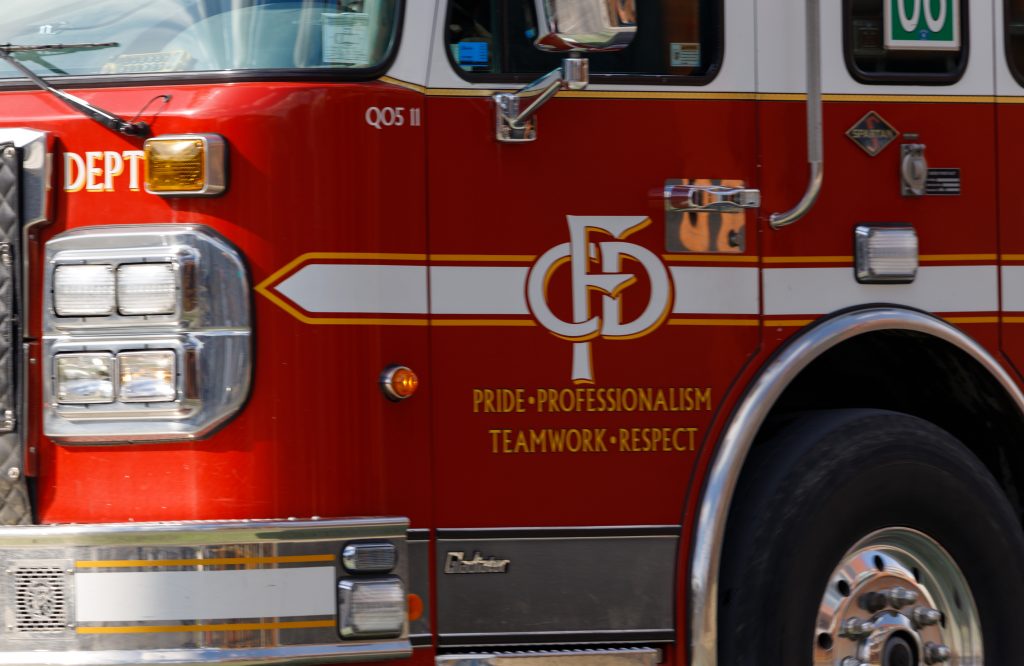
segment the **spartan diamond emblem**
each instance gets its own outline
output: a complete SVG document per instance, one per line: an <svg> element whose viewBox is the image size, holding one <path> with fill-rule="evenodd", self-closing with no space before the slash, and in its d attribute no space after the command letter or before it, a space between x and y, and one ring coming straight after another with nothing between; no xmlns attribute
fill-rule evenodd
<svg viewBox="0 0 1024 666"><path fill-rule="evenodd" d="M847 136L871 157L876 156L901 134L874 111L870 111L846 132Z"/></svg>

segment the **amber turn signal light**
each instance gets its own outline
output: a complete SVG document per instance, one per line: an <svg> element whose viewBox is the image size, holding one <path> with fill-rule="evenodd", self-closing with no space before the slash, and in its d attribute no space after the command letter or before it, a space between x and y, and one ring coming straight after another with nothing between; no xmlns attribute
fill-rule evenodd
<svg viewBox="0 0 1024 666"><path fill-rule="evenodd" d="M223 137L211 134L165 135L147 139L144 145L145 187L147 192L164 196L212 196L222 193L226 186L226 147Z"/></svg>
<svg viewBox="0 0 1024 666"><path fill-rule="evenodd" d="M381 387L386 396L391 400L398 401L411 397L417 390L419 381L417 376L409 367L394 365L385 369L381 376Z"/></svg>

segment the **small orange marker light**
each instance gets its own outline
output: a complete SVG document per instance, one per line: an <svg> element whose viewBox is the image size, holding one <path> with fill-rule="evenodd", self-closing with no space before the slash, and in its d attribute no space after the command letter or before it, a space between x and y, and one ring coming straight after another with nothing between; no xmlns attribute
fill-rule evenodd
<svg viewBox="0 0 1024 666"><path fill-rule="evenodd" d="M424 609L424 605L422 600L417 594L408 594L408 621L414 621L418 620L422 617Z"/></svg>
<svg viewBox="0 0 1024 666"><path fill-rule="evenodd" d="M387 397L391 400L398 401L411 397L417 390L419 381L417 375L408 367L394 365L385 369L381 376L381 387Z"/></svg>

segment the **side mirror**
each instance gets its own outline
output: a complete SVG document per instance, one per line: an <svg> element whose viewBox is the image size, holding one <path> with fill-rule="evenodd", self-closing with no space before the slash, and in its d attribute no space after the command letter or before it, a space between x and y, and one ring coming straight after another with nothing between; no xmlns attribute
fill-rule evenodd
<svg viewBox="0 0 1024 666"><path fill-rule="evenodd" d="M536 112L561 89L582 90L589 84L589 62L583 57L585 53L619 51L631 44L637 30L635 0L534 0L539 33L534 43L536 48L550 52L563 52L569 54L560 67L514 93L497 93L494 97L496 108L496 139L501 142L530 142L536 139Z"/></svg>
<svg viewBox="0 0 1024 666"><path fill-rule="evenodd" d="M534 44L539 50L559 52L597 52L618 51L630 45L636 33L636 19L635 0L535 0L538 34Z"/></svg>

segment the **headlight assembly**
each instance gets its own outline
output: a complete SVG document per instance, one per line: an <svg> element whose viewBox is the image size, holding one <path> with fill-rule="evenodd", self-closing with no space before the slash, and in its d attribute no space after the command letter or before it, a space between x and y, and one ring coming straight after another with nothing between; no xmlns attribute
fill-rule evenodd
<svg viewBox="0 0 1024 666"><path fill-rule="evenodd" d="M53 238L46 246L47 267L44 309L44 387L47 397L43 429L48 436L64 444L162 441L201 438L234 415L245 401L251 376L251 336L248 275L240 253L215 232L199 225L155 225L93 227L68 231Z"/></svg>

